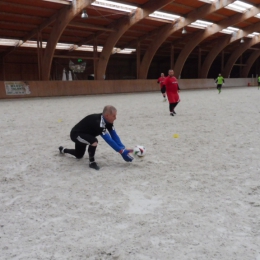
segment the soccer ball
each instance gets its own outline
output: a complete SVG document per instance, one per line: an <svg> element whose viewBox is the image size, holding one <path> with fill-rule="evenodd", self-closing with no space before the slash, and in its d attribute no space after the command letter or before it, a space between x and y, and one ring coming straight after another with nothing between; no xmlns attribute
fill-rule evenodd
<svg viewBox="0 0 260 260"><path fill-rule="evenodd" d="M144 146L138 145L134 147L136 148L133 149L133 153L135 156L142 157L146 154L146 150Z"/></svg>

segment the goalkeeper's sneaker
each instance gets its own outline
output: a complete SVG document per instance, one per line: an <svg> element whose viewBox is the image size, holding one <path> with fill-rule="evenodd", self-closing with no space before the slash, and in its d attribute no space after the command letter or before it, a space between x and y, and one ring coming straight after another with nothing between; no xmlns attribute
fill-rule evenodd
<svg viewBox="0 0 260 260"><path fill-rule="evenodd" d="M96 170L99 170L100 168L97 164L96 162L90 162L89 167Z"/></svg>
<svg viewBox="0 0 260 260"><path fill-rule="evenodd" d="M64 154L64 150L65 148L61 146L59 148L60 153L63 154Z"/></svg>

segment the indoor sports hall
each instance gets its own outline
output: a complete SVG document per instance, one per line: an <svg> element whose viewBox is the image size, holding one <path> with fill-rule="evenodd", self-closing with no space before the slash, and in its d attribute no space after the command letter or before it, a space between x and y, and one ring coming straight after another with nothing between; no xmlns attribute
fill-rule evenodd
<svg viewBox="0 0 260 260"><path fill-rule="evenodd" d="M260 0L114 0L1 0L0 5L0 166L0 260L234 260L260 260L260 138L259 134L260 124ZM89 168L89 156L87 152L81 160L60 152L58 147L75 148L70 136L71 128L87 115L101 113L105 105L113 105L117 110L117 117L113 124L125 148L132 149L138 145L146 147L146 154L142 157L134 156L133 162L125 162L120 154L116 152L99 136L95 159L101 169L97 170ZM167 78L171 68L174 72L174 84L178 84L180 101L171 116L169 99L164 100L159 77L163 72ZM166 85L167 98L170 91Z"/></svg>

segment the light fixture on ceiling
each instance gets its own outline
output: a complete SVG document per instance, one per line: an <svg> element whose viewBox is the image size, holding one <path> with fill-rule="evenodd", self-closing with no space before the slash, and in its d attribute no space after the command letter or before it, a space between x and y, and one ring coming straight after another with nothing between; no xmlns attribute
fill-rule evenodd
<svg viewBox="0 0 260 260"><path fill-rule="evenodd" d="M184 28L186 27L183 27L182 34L186 34L187 32L188 31Z"/></svg>
<svg viewBox="0 0 260 260"><path fill-rule="evenodd" d="M88 18L88 14L87 14L86 10L83 10L81 16L81 18L86 19Z"/></svg>
<svg viewBox="0 0 260 260"><path fill-rule="evenodd" d="M95 1L90 5L94 6L98 6L104 8L126 12L128 12L130 13L136 10L138 8L135 6L125 4L117 3L119 2L108 0L110 1L104 0L98 0L96 1Z"/></svg>
<svg viewBox="0 0 260 260"><path fill-rule="evenodd" d="M244 39L242 38L241 37L240 43L244 43Z"/></svg>

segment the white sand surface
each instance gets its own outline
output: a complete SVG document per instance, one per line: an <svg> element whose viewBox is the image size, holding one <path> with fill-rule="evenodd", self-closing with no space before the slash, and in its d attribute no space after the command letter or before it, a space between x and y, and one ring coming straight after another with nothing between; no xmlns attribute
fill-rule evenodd
<svg viewBox="0 0 260 260"><path fill-rule="evenodd" d="M260 89L243 87L245 88L224 88L220 95L216 89L189 91L181 91L181 103L176 108L177 115L173 118L169 114L168 103L163 100L160 92L131 94L9 100L0 100L0 127L1 131L0 148L0 188L0 259L12 259L33 260L38 259L61 260L65 259L146 260L151 259L168 260L213 260L260 260ZM60 145L70 148L75 147L69 136L71 128L87 114L100 113L106 104L114 105L119 111L115 124L116 130L126 147L131 148L138 144L146 146L147 154L142 160L137 158L131 163L127 163L99 137L99 144L96 154L96 160L102 168L98 171L89 168L87 153L81 161L69 156L59 154L58 149ZM173 138L173 134L178 134L179 138Z"/></svg>

